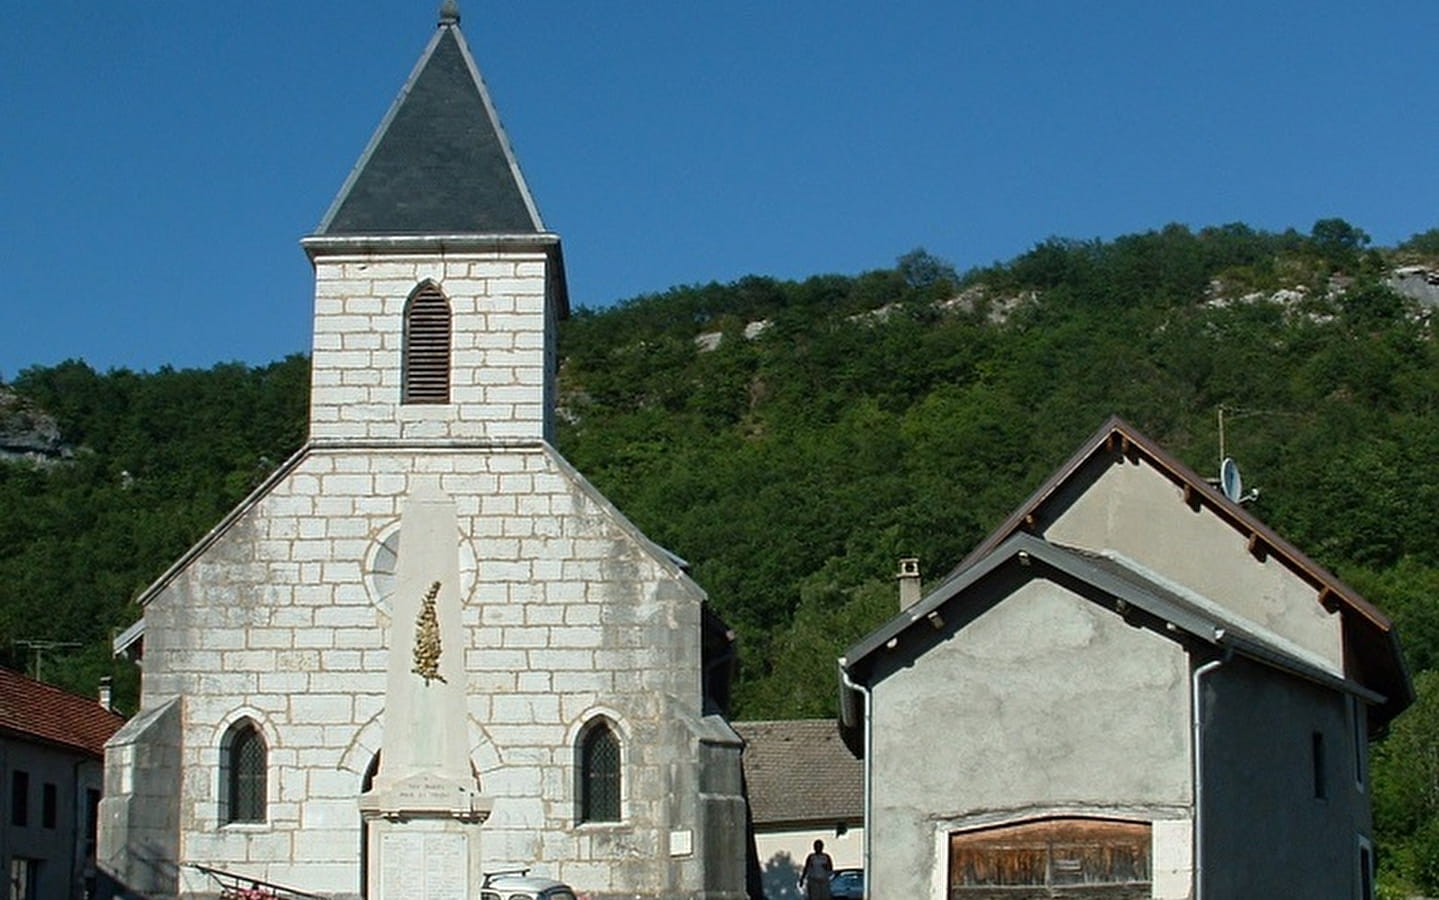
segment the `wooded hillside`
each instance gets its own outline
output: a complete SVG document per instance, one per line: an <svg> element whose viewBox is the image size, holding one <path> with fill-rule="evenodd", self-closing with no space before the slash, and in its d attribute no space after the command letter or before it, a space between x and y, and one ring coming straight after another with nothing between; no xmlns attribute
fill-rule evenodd
<svg viewBox="0 0 1439 900"><path fill-rule="evenodd" d="M1421 696L1376 756L1376 798L1390 876L1439 887L1439 763L1433 762L1439 716L1439 452L1439 363L1426 290L1439 280L1439 228L1393 248L1371 248L1362 230L1333 218L1305 233L1174 226L1108 241L1047 240L1011 261L961 274L921 250L903 256L893 269L787 283L754 276L729 285L689 286L574 315L562 332L560 450L651 538L693 563L693 575L740 636L742 661L735 716L784 719L834 713L836 654L896 610L896 560L917 555L930 584L941 577L1111 414L1123 416L1201 473L1216 474L1220 457L1219 410L1224 408L1224 447L1259 493L1251 510L1394 617ZM304 441L308 361L295 356L268 366L97 373L81 362L24 370L11 386L29 411L53 415L69 455L46 452L0 465L0 663L28 668L32 642L75 642L45 655L45 677L88 694L101 673L114 671L133 694L134 669L107 656L110 633L139 617L130 600Z"/></svg>

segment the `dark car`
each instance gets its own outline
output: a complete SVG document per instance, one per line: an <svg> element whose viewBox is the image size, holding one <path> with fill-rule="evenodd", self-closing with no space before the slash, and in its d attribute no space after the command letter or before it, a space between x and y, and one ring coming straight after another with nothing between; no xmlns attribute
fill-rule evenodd
<svg viewBox="0 0 1439 900"><path fill-rule="evenodd" d="M864 894L864 880L863 869L855 868L843 868L835 870L830 882L830 891L832 900L863 900Z"/></svg>

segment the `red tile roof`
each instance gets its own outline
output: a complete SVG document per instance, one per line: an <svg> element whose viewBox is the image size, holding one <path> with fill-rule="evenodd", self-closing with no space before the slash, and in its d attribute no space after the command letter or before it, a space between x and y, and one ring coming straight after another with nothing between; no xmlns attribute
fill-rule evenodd
<svg viewBox="0 0 1439 900"><path fill-rule="evenodd" d="M0 669L0 729L37 740L70 747L96 756L102 756L105 743L125 721L123 717L102 707L97 700L81 697L6 669Z"/></svg>
<svg viewBox="0 0 1439 900"><path fill-rule="evenodd" d="M754 824L759 827L822 822L827 827L841 823L858 825L863 819L863 775L860 761L844 746L835 719L810 720L733 722L734 730L745 740L743 767Z"/></svg>

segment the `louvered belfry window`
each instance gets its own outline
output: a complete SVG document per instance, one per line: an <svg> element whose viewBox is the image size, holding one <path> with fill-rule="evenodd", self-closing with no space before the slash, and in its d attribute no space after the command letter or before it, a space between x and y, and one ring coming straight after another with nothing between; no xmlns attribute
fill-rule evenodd
<svg viewBox="0 0 1439 900"><path fill-rule="evenodd" d="M403 349L402 402L406 404L446 404L450 402L451 344L451 313L448 301L435 282L425 281L410 295L405 314Z"/></svg>
<svg viewBox="0 0 1439 900"><path fill-rule="evenodd" d="M593 724L581 738L579 782L580 805L579 818L580 822L616 822L620 820L621 779L619 738L607 722L601 720Z"/></svg>

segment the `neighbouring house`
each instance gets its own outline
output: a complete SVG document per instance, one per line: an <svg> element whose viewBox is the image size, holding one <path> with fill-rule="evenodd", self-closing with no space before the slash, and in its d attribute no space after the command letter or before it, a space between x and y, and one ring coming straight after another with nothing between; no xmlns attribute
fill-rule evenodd
<svg viewBox="0 0 1439 900"><path fill-rule="evenodd" d="M863 816L861 764L846 747L833 719L735 722L733 727L745 741L743 767L750 802L754 839L766 900L792 900L801 896L796 887L801 864L817 839L823 841L837 868L862 867Z"/></svg>
<svg viewBox="0 0 1439 900"><path fill-rule="evenodd" d="M108 745L100 860L118 881L152 898L213 897L222 879L255 879L336 898L429 900L477 895L484 875L517 868L565 881L590 898L740 898L746 894L746 847L740 740L724 718L734 660L732 639L679 559L652 543L561 457L552 445L557 321L568 312L560 239L543 225L459 25L459 11L448 1L418 63L314 234L301 242L316 272L309 437L301 449L139 596L143 617L116 640L116 650L142 658L141 709Z"/></svg>
<svg viewBox="0 0 1439 900"><path fill-rule="evenodd" d="M6 875L6 900L71 900L93 895L96 883L96 822L103 780L102 766L105 743L125 721L109 708L107 687L99 700L78 696L9 670L0 669L0 826L0 868Z"/></svg>
<svg viewBox="0 0 1439 900"><path fill-rule="evenodd" d="M1414 699L1392 624L1378 610L1235 502L1124 421L1112 418L935 589L846 651L841 659L842 731L865 765L868 878L876 897L987 898L1025 896L1135 898L1373 897L1373 854L1366 743Z"/></svg>

